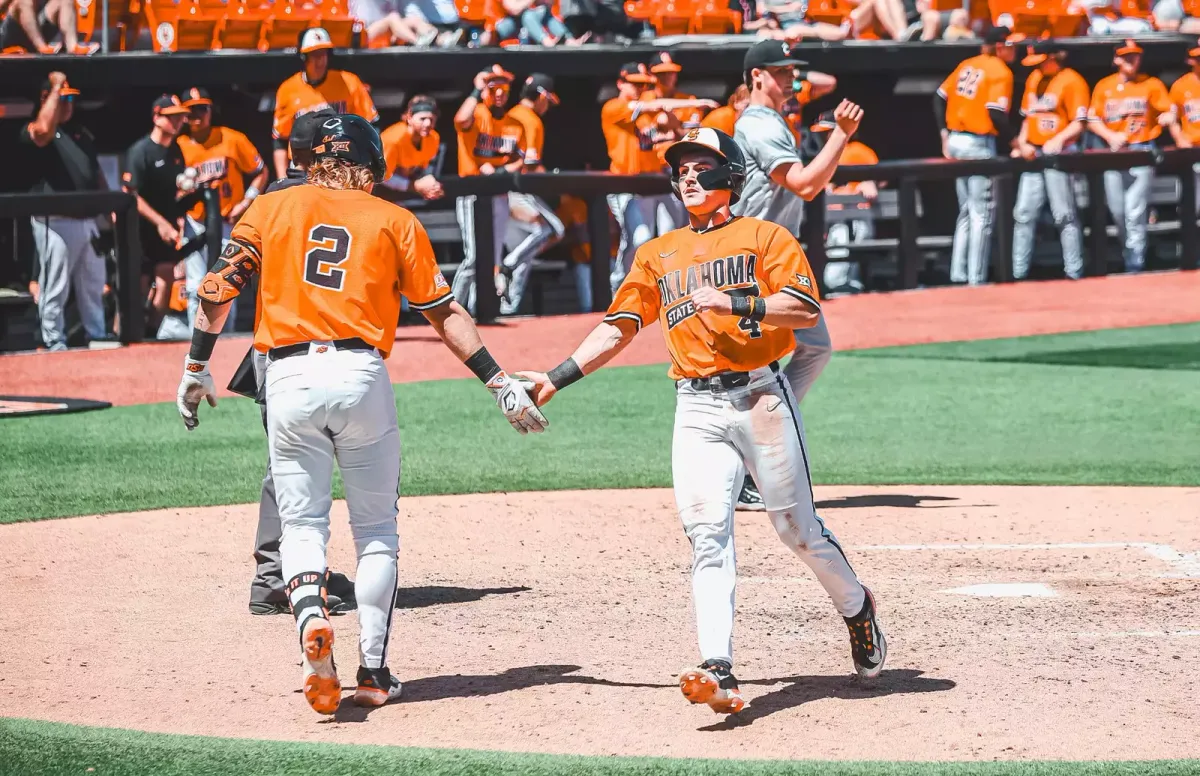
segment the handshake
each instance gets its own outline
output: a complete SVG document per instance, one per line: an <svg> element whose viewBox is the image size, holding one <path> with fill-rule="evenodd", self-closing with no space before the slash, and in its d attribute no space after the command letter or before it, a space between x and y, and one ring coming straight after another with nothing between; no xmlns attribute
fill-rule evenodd
<svg viewBox="0 0 1200 776"><path fill-rule="evenodd" d="M485 384L496 401L498 406L514 429L523 434L544 432L550 423L539 408L550 400L556 391L546 374L537 372L518 372L513 377L502 371Z"/></svg>

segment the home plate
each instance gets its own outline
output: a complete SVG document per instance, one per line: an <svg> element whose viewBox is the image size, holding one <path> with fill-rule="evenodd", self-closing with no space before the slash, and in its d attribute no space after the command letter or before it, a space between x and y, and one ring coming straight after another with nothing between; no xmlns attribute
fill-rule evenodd
<svg viewBox="0 0 1200 776"><path fill-rule="evenodd" d="M948 593L982 597L1039 597L1043 598L1056 597L1057 593L1047 585L1042 583L989 583L973 585L944 591Z"/></svg>

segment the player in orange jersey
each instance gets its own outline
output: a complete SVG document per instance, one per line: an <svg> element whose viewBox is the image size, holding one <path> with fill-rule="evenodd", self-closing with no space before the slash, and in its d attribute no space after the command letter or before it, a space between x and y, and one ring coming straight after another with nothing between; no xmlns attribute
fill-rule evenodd
<svg viewBox="0 0 1200 776"><path fill-rule="evenodd" d="M1089 89L1081 74L1062 64L1067 54L1061 44L1047 39L1031 45L1029 55L1022 60L1022 66L1036 68L1027 76L1021 112L1024 117L1012 156L1027 159L1077 150L1077 141L1085 129L1089 100ZM1069 174L1054 168L1023 173L1020 178L1014 209L1014 230L1012 246L1014 280L1027 277L1032 255L1036 222L1047 199L1060 235L1065 273L1068 278L1081 278L1083 271L1081 234Z"/></svg>
<svg viewBox="0 0 1200 776"><path fill-rule="evenodd" d="M323 122L315 138L308 182L258 197L235 228L230 244L202 283L201 303L176 402L187 429L197 428L200 401L216 406L215 386L207 365L228 312L228 304L258 274L260 311L253 346L269 356L264 385L270 454L282 526L280 553L286 587L303 649L304 696L316 712L333 715L340 702L340 684L332 655L334 635L326 604L326 557L334 460L341 470L358 561L356 584L360 628L358 684L353 698L359 705L378 706L400 697L401 685L387 667L387 644L397 585L397 497L401 459L395 399L384 361L393 346L401 294L424 313L447 347L482 379L511 424L522 433L543 431L547 423L518 381L505 374L487 352L469 315L454 300L438 269L426 231L411 213L370 194L386 171L379 133L361 117L343 114Z"/></svg>
<svg viewBox="0 0 1200 776"><path fill-rule="evenodd" d="M1117 72L1100 80L1093 91L1088 117L1088 128L1113 150L1152 150L1164 124L1168 125L1175 120L1167 89L1160 80L1140 72L1143 49L1131 39L1116 47L1113 63ZM1112 170L1104 172L1104 185L1107 204L1124 247L1123 256L1126 272L1140 272L1144 263L1149 195L1153 184L1154 167L1147 165L1124 170Z"/></svg>
<svg viewBox="0 0 1200 776"><path fill-rule="evenodd" d="M1013 135L1008 119L1014 77L1009 67L1016 49L1006 41L1011 31L1003 27L995 27L988 31L980 54L963 61L942 83L936 93L934 103L935 117L941 132L944 157L955 159L982 159L996 156L998 146L1006 148ZM987 281L994 217L991 177L971 176L956 180L959 209L953 241L951 264L951 282L980 285Z"/></svg>
<svg viewBox="0 0 1200 776"><path fill-rule="evenodd" d="M442 186L433 175L432 166L441 146L440 137L435 127L439 115L435 100L424 95L416 95L410 99L403 120L382 131L381 135L387 168L383 185L401 192L412 191L423 198L429 200L440 198L443 194Z"/></svg>
<svg viewBox="0 0 1200 776"><path fill-rule="evenodd" d="M1190 148L1200 145L1200 45L1189 50L1187 61L1191 71L1183 75L1172 84L1169 94L1176 120L1171 124L1170 131L1177 146L1181 148ZM1193 166L1198 185L1200 183L1200 163Z"/></svg>
<svg viewBox="0 0 1200 776"><path fill-rule="evenodd" d="M716 129L732 137L736 121L748 103L750 94L749 88L744 84L739 84L729 98L726 105L719 107L708 113L701 122L701 126Z"/></svg>
<svg viewBox="0 0 1200 776"><path fill-rule="evenodd" d="M692 585L702 665L680 675L681 690L690 702L707 704L717 713L735 713L745 705L732 672L732 635L736 573L733 537L734 503L747 468L754 474L773 524L783 542L808 564L844 618L850 631L854 669L865 679L880 675L887 647L877 623L873 598L856 576L840 546L814 509L808 457L796 398L780 371L779 360L794 349L793 329L815 326L821 309L812 272L798 241L783 227L751 217L734 217L729 210L740 194L747 168L741 150L731 136L703 127L690 132L667 151L673 186L689 211L690 225L643 244L603 321L585 339L572 356L548 373L523 372L540 407L563 389L614 359L644 326L658 321L671 359L668 375L676 381L677 405L672 456L673 482L678 512L692 548Z"/></svg>
<svg viewBox="0 0 1200 776"><path fill-rule="evenodd" d="M276 93L273 126L274 149L273 158L276 178L285 178L288 167L287 143L294 120L300 115L324 108L332 108L335 112L359 115L374 124L379 121L379 116L365 84L353 73L330 68L330 56L334 47L328 31L320 27L312 27L302 31L298 47L304 69L282 82Z"/></svg>

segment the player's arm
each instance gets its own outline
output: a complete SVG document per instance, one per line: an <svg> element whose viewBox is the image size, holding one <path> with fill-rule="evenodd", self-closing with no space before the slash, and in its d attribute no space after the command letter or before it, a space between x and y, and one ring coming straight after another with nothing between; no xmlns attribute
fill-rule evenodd
<svg viewBox="0 0 1200 776"><path fill-rule="evenodd" d="M779 164L771 168L770 176L772 180L806 200L811 200L824 190L833 177L849 139L857 128L863 116L862 108L844 99L835 111L836 128L832 130L824 147L807 165L797 162Z"/></svg>
<svg viewBox="0 0 1200 776"><path fill-rule="evenodd" d="M715 101L706 99L681 99L663 98L646 101L637 101L630 103L635 115L646 113L665 112L691 108L704 108L710 110L720 106Z"/></svg>
<svg viewBox="0 0 1200 776"><path fill-rule="evenodd" d="M486 87L486 78L490 71L481 71L474 76L473 90L464 100L455 114L453 120L456 129L464 132L470 130L474 123L475 108L479 105L483 91Z"/></svg>
<svg viewBox="0 0 1200 776"><path fill-rule="evenodd" d="M288 143L295 116L290 113L289 102L284 95L282 85L276 96L272 130L273 142L273 148L272 157L276 178L282 179L286 177L289 160L288 155Z"/></svg>
<svg viewBox="0 0 1200 776"><path fill-rule="evenodd" d="M1097 136L1108 145L1111 150L1118 150L1126 144L1128 140L1127 135L1110 129L1104 121L1104 116L1106 95L1097 89L1093 94L1088 115L1088 130Z"/></svg>
<svg viewBox="0 0 1200 776"><path fill-rule="evenodd" d="M692 302L698 312L710 311L720 315L732 316L792 330L811 327L817 324L820 312L820 304L811 268L797 240L780 227L770 231L759 252L763 256L760 281L764 289L776 289L765 296L735 296L708 286L703 286L692 293Z"/></svg>
<svg viewBox="0 0 1200 776"><path fill-rule="evenodd" d="M227 220L231 223L235 223L245 212L253 202L265 189L267 185L268 173L265 164L256 149L246 136L242 136L238 141L238 160L242 170L246 170L253 177L245 190L242 200L234 205L230 212Z"/></svg>
<svg viewBox="0 0 1200 776"><path fill-rule="evenodd" d="M122 190L135 196L137 210L140 216L155 226L161 239L168 244L173 244L179 240L179 233L176 225L172 224L139 195L138 190L145 177L147 170L147 161L137 146L138 153L130 153L127 158L126 165L127 169L122 178Z"/></svg>
<svg viewBox="0 0 1200 776"><path fill-rule="evenodd" d="M816 71L807 71L800 74L799 80L806 81L811 84L811 91L809 97L810 102L825 96L833 92L837 86L837 80L834 76Z"/></svg>
<svg viewBox="0 0 1200 776"><path fill-rule="evenodd" d="M60 72L53 72L49 78L51 87L36 117L27 127L27 134L30 140L39 148L48 146L53 140L58 128L57 113L61 88L66 81L65 75Z"/></svg>

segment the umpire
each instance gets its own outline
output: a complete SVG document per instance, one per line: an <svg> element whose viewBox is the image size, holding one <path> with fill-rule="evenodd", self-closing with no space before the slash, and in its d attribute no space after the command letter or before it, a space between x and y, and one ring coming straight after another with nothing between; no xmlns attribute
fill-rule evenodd
<svg viewBox="0 0 1200 776"><path fill-rule="evenodd" d="M287 614L291 611L283 580L279 549L281 527L271 466L269 458L262 485L255 551L256 572L251 584L249 611L255 615ZM266 189L268 193L304 183L312 155L313 138L322 122L337 115L332 109L323 109L296 118L289 140L292 162L286 177L275 181ZM265 431L267 419L263 388L267 363L266 355L250 347L227 387L230 391L252 398L259 404ZM329 572L327 579L327 607L331 614L341 614L358 608L353 583L343 574Z"/></svg>

